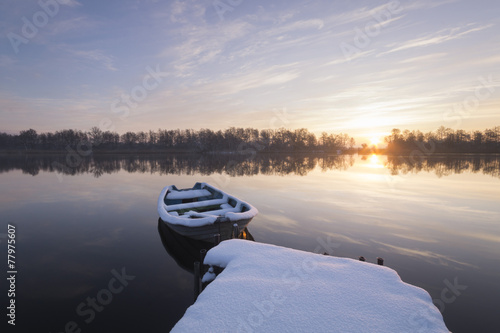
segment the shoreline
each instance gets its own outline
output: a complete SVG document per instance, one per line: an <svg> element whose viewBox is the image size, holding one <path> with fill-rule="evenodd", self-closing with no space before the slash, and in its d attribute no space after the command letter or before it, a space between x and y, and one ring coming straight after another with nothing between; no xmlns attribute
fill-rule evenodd
<svg viewBox="0 0 500 333"><path fill-rule="evenodd" d="M101 150L93 151L87 155L80 155L86 157L96 155L169 155L173 154L184 155L250 155L254 154L263 155L269 154L292 155L336 155L340 156L345 155L357 155L361 156L380 155L391 157L409 157L421 159L426 158L454 156L491 156L500 155L500 152L437 152L430 154L419 154L415 155L410 152L393 153L384 151L370 152L362 152L354 150L350 151L346 151L339 154L335 152L315 151L225 151L214 151L206 152L183 150L160 150L138 149L132 150ZM0 150L0 156L7 156L64 155L75 153L64 150Z"/></svg>

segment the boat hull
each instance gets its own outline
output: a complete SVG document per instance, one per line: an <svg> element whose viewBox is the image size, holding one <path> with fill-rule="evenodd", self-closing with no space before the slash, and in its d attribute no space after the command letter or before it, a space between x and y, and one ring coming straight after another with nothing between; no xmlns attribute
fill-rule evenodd
<svg viewBox="0 0 500 333"><path fill-rule="evenodd" d="M178 224L174 224L161 220L165 223L173 230L178 233L184 236L194 239L204 241L208 241L213 242L218 234L221 240L233 238L234 223L238 225L238 230L241 231L250 223L252 219L242 219L244 220L232 221L228 221L216 222L213 224L196 227L190 227Z"/></svg>

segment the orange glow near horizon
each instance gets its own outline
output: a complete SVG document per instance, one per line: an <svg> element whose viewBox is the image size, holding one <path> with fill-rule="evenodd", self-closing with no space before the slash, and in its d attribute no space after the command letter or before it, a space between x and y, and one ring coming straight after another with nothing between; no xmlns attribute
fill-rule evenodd
<svg viewBox="0 0 500 333"><path fill-rule="evenodd" d="M372 136L374 137L371 137L370 141L371 145L377 146L377 145L381 143L380 137Z"/></svg>

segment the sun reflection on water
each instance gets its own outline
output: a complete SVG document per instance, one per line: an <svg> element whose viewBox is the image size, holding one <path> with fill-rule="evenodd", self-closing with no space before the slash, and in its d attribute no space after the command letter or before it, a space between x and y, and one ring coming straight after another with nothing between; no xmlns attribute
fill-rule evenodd
<svg viewBox="0 0 500 333"><path fill-rule="evenodd" d="M384 168L384 166L381 160L378 155L374 154L372 154L369 159L368 162L367 167L372 168Z"/></svg>

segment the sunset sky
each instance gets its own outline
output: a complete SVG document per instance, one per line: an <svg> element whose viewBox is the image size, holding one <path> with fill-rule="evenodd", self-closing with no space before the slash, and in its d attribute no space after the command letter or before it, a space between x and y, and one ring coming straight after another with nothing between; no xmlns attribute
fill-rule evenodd
<svg viewBox="0 0 500 333"><path fill-rule="evenodd" d="M158 0L116 1L52 0L30 1L7 0L0 2L0 130L13 134L32 127L39 132L73 128L87 130L94 126L119 132L179 128L208 128L216 130L229 127L280 128L307 128L318 135L321 131L349 133L360 143L389 133L392 128L434 130L440 126L483 130L500 124L500 3L496 0L351 1L193 0L162 1Z"/></svg>

